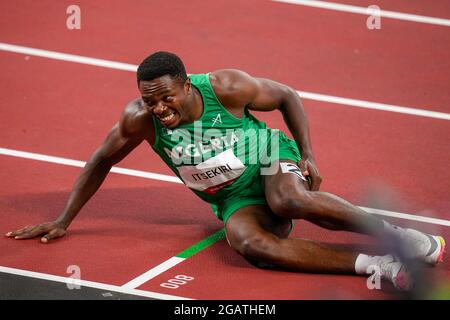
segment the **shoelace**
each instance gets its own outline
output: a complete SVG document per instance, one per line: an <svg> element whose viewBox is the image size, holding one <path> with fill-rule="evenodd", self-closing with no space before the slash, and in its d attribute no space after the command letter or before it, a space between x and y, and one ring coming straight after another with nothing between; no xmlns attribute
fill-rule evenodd
<svg viewBox="0 0 450 320"><path fill-rule="evenodd" d="M384 257L379 264L381 274L381 278L387 280L391 281L395 287L401 290L408 291L413 287L413 283L406 265L404 265L401 261L396 259L395 256L389 255ZM399 279L400 270L403 273Z"/></svg>
<svg viewBox="0 0 450 320"><path fill-rule="evenodd" d="M382 278L390 280L392 280L395 272L394 267L397 267L400 263L396 261L394 257L390 255L390 256L382 258L379 264L380 269Z"/></svg>

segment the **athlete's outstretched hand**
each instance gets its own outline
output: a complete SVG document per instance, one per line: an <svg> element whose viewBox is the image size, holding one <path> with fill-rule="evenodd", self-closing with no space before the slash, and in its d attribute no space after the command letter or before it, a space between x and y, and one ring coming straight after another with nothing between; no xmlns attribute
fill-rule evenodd
<svg viewBox="0 0 450 320"><path fill-rule="evenodd" d="M42 235L41 242L46 243L50 240L62 237L66 234L66 230L62 226L55 222L49 222L41 224L32 226L27 226L23 228L16 231L6 233L6 237L14 238L18 240L21 239L28 239L37 237Z"/></svg>
<svg viewBox="0 0 450 320"><path fill-rule="evenodd" d="M318 170L317 166L312 158L303 158L299 163L300 170L301 170L303 175L310 181L310 185L311 191L318 191L320 187L321 181L322 183L322 178Z"/></svg>

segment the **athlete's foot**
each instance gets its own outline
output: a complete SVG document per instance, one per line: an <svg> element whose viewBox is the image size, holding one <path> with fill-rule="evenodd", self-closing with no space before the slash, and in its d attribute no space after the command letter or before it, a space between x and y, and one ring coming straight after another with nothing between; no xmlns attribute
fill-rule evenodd
<svg viewBox="0 0 450 320"><path fill-rule="evenodd" d="M412 229L404 229L401 236L402 240L404 240L408 248L406 248L406 254L408 257L415 258L419 259L431 265L435 265L443 261L443 257L445 250L445 242L443 238L444 237L431 235Z"/></svg>
<svg viewBox="0 0 450 320"><path fill-rule="evenodd" d="M394 255L387 255L380 257L378 264L380 271L382 279L390 281L394 286L396 288L402 291L410 291L413 287L413 280L405 265L401 262L395 259Z"/></svg>

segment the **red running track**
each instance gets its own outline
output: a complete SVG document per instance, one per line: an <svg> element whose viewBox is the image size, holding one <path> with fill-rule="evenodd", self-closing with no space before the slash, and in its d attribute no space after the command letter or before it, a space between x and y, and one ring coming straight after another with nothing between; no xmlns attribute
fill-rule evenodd
<svg viewBox="0 0 450 320"><path fill-rule="evenodd" d="M450 93L447 89L450 78L450 37L449 28L383 18L382 30L369 31L366 27L366 17L361 15L311 8L262 0L236 1L220 0L212 2L201 0L169 2L160 0L149 2L144 0L136 1L131 6L127 0L110 1L108 5L101 6L95 1L78 1L82 14L82 30L71 31L66 28L66 2L47 0L37 2L23 0L18 3L4 2L0 4L2 27L0 35L3 42L137 64L149 53L156 50L167 50L177 52L187 64L188 72L195 73L230 67L242 68L253 74L285 82L297 89L353 98L423 108L438 111L449 112ZM449 18L450 12L443 0L424 5L442 13L438 17ZM393 9L400 9L392 3L405 4L405 0L389 2ZM413 4L419 1L406 1ZM408 12L406 7L400 11Z"/></svg>
<svg viewBox="0 0 450 320"><path fill-rule="evenodd" d="M143 1L130 5L124 1L114 1L107 7L99 7L96 2L81 1L83 20L82 31L65 30L65 4L54 1L0 3L0 41L4 42L137 64L145 56L153 50L173 50L182 56L190 72L204 72L225 67L243 68L253 74L279 80L301 90L449 112L450 93L446 89L450 79L448 28L391 20L383 21L382 32L368 32L361 16L262 1L235 2L229 1L177 3L156 2L155 8ZM83 210L67 237L48 246L41 245L34 240L17 242L2 238L0 265L65 276L67 265L78 264L83 268L83 279L121 285L185 249L222 227L207 206L180 185L111 174L102 189ZM340 195L356 204L448 219L450 179L448 165L450 127L447 121L305 101L318 163L324 178L323 189ZM118 118L123 105L137 94L133 73L0 52L2 98L0 126L0 147L86 160ZM346 276L308 275L259 270L252 267L222 241L145 284L140 288L166 293L206 299L306 299L342 297L377 299L394 297L390 286L381 291L367 291L364 278ZM0 210L5 217L0 226L5 232L20 226L51 219L61 211L79 169L1 156ZM293 235L332 243L370 245L368 238L347 233L328 232L305 223L297 223ZM169 174L163 163L144 145L119 165L124 167ZM174 292L158 285L177 274L189 274L197 279ZM425 231L441 233L448 237L448 228L393 219L401 225L417 226ZM271 126L286 129L279 114L257 114ZM449 265L447 261L432 273L441 280L450 280Z"/></svg>

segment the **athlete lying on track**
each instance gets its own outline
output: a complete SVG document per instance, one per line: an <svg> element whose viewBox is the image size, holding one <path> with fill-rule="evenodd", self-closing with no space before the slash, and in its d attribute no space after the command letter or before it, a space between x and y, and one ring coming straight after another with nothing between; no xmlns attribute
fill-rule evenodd
<svg viewBox="0 0 450 320"><path fill-rule="evenodd" d="M272 267L301 272L357 274L368 274L371 266L378 266L383 278L389 280L399 289L408 290L413 284L404 264L393 255L371 256L362 253L332 248L308 240L289 238L293 219L304 219L330 230L346 230L374 236L400 239L408 244L408 256L434 265L441 261L444 251L444 239L409 229L400 228L367 213L356 206L332 194L319 191L321 178L313 156L307 119L300 99L296 92L287 86L270 80L252 77L240 70L220 70L207 74L187 75L183 63L176 55L165 52L157 52L146 58L137 69L137 80L141 97L130 102L125 108L118 123L113 127L103 144L97 149L82 171L74 186L64 211L55 221L24 228L5 235L17 239L25 239L40 236L43 243L64 236L69 225L84 205L98 189L113 166L120 161L145 140L184 183L201 198L211 204L217 217L224 222L228 243L240 254L259 267ZM294 140L289 139L281 132L269 128L250 114L250 110L261 111L281 111Z"/></svg>

